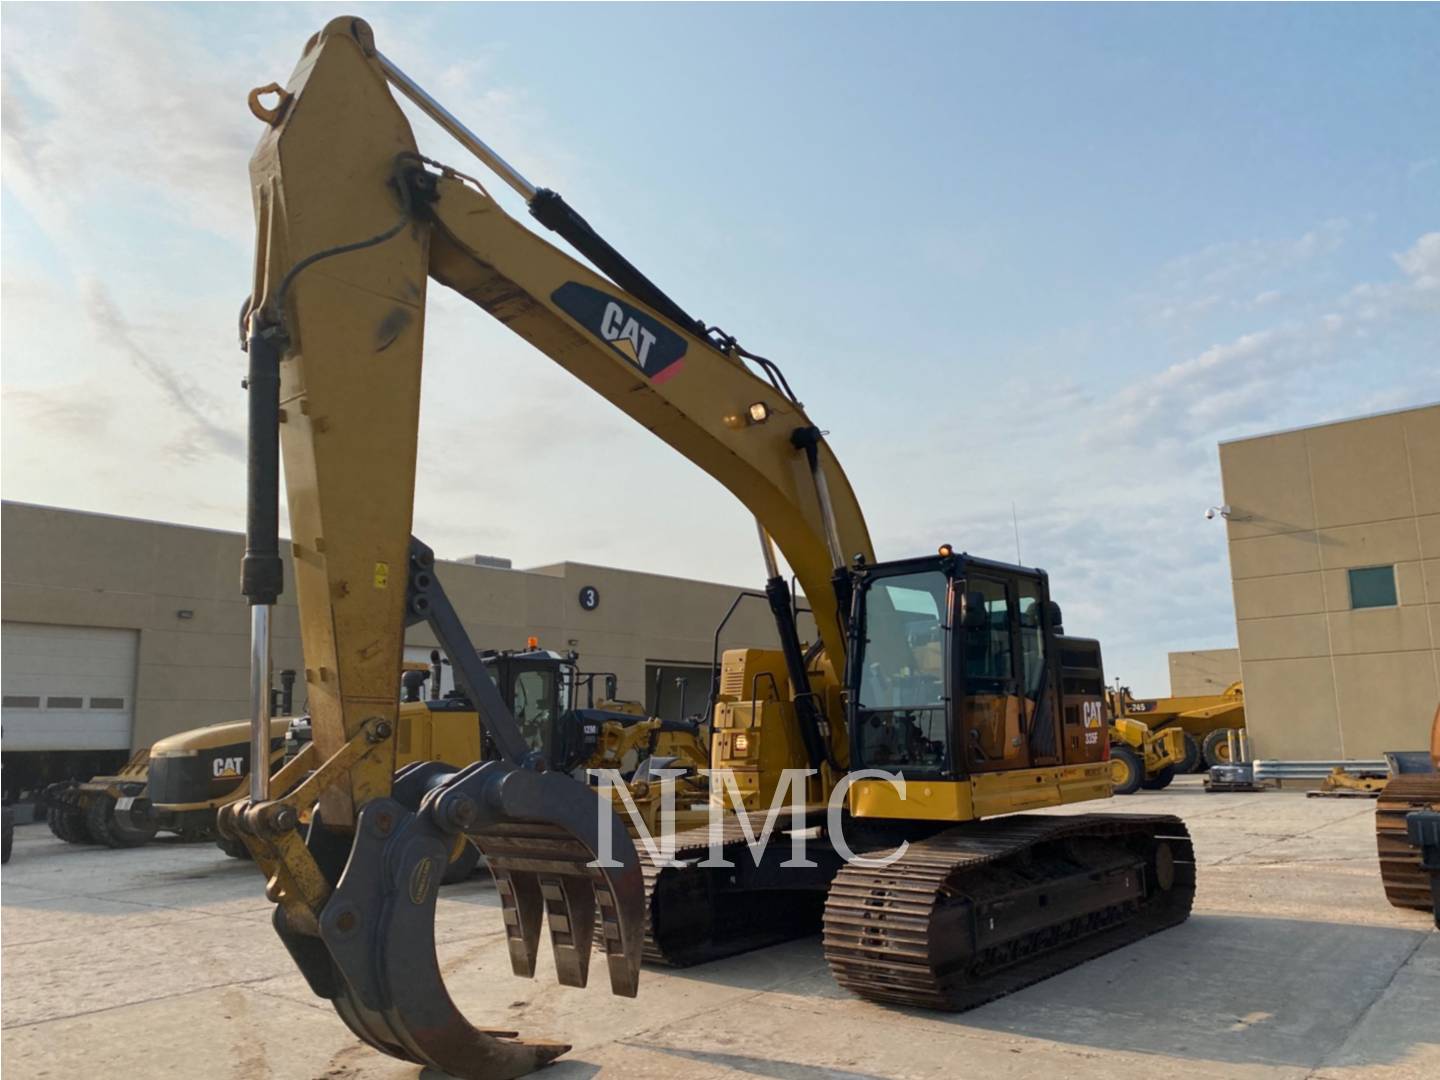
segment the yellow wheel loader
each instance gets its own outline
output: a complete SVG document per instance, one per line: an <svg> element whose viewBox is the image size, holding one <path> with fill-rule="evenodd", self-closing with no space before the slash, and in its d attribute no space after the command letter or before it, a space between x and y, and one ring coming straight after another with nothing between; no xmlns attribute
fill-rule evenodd
<svg viewBox="0 0 1440 1080"><path fill-rule="evenodd" d="M1184 759L1185 747L1183 732L1175 728L1152 732L1144 722L1124 717L1113 717L1109 723L1111 781L1114 795L1130 795L1139 790L1161 790L1169 785Z"/></svg>
<svg viewBox="0 0 1440 1080"><path fill-rule="evenodd" d="M643 829L658 835L667 784L673 789L674 821L681 827L694 827L708 822L707 739L703 728L692 723L648 717L641 703L616 699L613 674L578 671L578 654L544 650L533 644L525 650L485 650L480 653L484 667L508 701L532 749L546 758L549 767L593 783L603 771L620 780L603 788L633 835ZM429 665L407 662L397 738L397 768L433 758L458 766L492 756L480 717L462 691L436 696L445 662L436 650ZM309 716L290 721L285 742L285 760L294 757L313 735ZM604 690L597 699L594 686L603 678ZM421 691L427 681L432 694L423 698Z"/></svg>
<svg viewBox="0 0 1440 1080"><path fill-rule="evenodd" d="M248 847L278 908L274 926L311 986L365 1042L385 1053L462 1077L514 1077L554 1059L566 1046L473 1026L451 1002L434 955L435 882L457 840L476 843L495 877L513 972L529 978L547 922L561 983L585 986L592 949L605 956L613 992L635 996L641 960L682 966L822 929L826 959L839 984L873 1002L965 1010L1186 919L1195 887L1193 849L1183 822L1166 815L1017 813L1110 797L1099 643L1066 635L1044 571L971 556L946 544L921 557L878 560L858 500L828 442L776 364L686 311L610 245L558 194L531 184L382 53L365 21L344 16L311 38L288 85L258 88L249 101L263 132L250 166L258 238L252 291L243 311L249 409L248 513L241 589L250 601L254 739L266 739L270 612L283 586L278 542L279 459L283 452L312 741L274 777L254 771L249 796L221 811L220 829ZM711 725L711 798L735 807L708 859L706 830L676 835L677 861L642 858L612 807L536 750L470 644L426 545L411 535L425 301L431 279L477 305L731 491L755 520L779 648L728 652ZM463 768L423 760L396 773L401 707L393 700L407 624L429 624L483 725L494 756ZM530 214L592 264L587 267L511 217L475 177L420 152L392 87L436 121L523 199ZM780 834L805 848L805 866L791 860L791 842L749 843L766 806L792 795ZM820 641L801 642L784 557L813 613ZM299 810L319 805L306 831Z"/></svg>

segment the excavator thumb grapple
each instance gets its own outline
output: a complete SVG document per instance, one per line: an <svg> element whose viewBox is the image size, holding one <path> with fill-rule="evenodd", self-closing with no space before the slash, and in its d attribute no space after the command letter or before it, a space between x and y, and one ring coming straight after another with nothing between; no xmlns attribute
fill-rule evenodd
<svg viewBox="0 0 1440 1080"><path fill-rule="evenodd" d="M397 776L395 793L403 798L422 792L417 810L394 797L371 800L358 813L354 842L338 884L319 916L319 939L292 929L281 912L276 927L318 995L330 999L341 1017L359 1037L382 1052L463 1077L503 1078L525 1075L569 1049L563 1044L519 1039L517 1032L474 1027L464 1018L446 990L435 951L434 920L439 881L458 837L464 833L484 851L499 892L514 974L534 976L542 922L547 919L560 983L583 988L593 947L607 956L611 989L619 995L636 995L643 891L625 829L611 812L599 813L594 795L562 774L542 773L490 760L453 772L435 762L414 765ZM631 869L590 865L607 852L627 853Z"/></svg>
<svg viewBox="0 0 1440 1080"><path fill-rule="evenodd" d="M459 768L439 762L417 762L395 773L389 792L359 802L351 829L336 829L325 820L325 795L354 781L374 759L393 760L394 724L374 718L313 774L316 742L311 742L269 782L280 799L250 798L221 812L221 830L242 839L271 881L277 931L316 994L331 1001L342 1019L360 1038L382 1052L464 1078L495 1080L524 1075L567 1051L566 1044L521 1039L515 1031L475 1027L461 1014L445 987L435 949L434 926L438 888L456 846L468 839L484 853L498 890L513 973L533 978L543 925L547 923L559 982L584 988L593 951L605 953L612 993L635 997L644 935L644 885L636 849L620 818L591 790L527 751L522 734L437 580L430 549L412 540L407 608L410 622L426 621L454 663L457 681L479 708L495 758ZM304 843L294 834L299 811L319 801Z"/></svg>

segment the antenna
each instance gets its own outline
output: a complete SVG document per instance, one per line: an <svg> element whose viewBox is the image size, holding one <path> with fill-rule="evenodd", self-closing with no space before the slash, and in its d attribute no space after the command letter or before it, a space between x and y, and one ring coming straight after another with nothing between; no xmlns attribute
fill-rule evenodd
<svg viewBox="0 0 1440 1080"><path fill-rule="evenodd" d="M1015 503L1012 499L1012 521L1014 532L1016 551L1016 559L1017 565L1022 563L1021 555L1020 538L1018 526L1018 517Z"/></svg>

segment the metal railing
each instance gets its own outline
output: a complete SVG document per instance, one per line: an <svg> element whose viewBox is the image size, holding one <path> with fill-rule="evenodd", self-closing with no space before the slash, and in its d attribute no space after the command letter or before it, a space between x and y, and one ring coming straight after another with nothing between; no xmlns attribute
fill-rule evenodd
<svg viewBox="0 0 1440 1080"><path fill-rule="evenodd" d="M1349 775L1357 775L1368 773L1387 775L1389 770L1385 759L1334 759L1291 761L1264 759L1253 761L1253 773L1255 781L1282 780L1320 780L1329 775L1334 769L1339 768Z"/></svg>

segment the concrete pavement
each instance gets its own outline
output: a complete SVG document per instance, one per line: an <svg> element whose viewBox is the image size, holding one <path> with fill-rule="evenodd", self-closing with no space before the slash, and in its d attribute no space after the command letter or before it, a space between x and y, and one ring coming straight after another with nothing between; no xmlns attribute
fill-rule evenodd
<svg viewBox="0 0 1440 1080"><path fill-rule="evenodd" d="M602 973L583 992L555 984L546 947L534 982L511 977L493 886L484 878L444 891L437 918L438 952L456 1002L477 1022L574 1043L574 1049L545 1074L557 1080L588 1077L769 1077L799 1080L961 1076L1427 1078L1440 1075L1440 939L1426 914L1391 909L1383 897L1375 861L1371 801L1308 799L1298 792L1206 796L1195 778L1183 778L1166 791L1113 800L1107 811L1178 813L1190 825L1201 866L1194 916L1183 925L971 1012L953 1016L870 1005L835 987L815 938L681 972L646 969L636 1001L609 996ZM6 1079L107 1077L413 1079L420 1071L364 1047L305 985L272 930L257 871L207 846L163 842L129 852L65 846L40 825L17 829L14 859L0 872L3 1060Z"/></svg>

